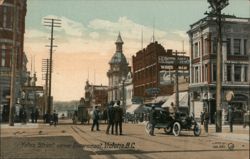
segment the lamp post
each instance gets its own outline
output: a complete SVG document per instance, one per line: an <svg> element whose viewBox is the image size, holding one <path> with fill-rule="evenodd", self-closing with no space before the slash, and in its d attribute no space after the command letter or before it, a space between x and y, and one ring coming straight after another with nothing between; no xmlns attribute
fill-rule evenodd
<svg viewBox="0 0 250 159"><path fill-rule="evenodd" d="M206 14L210 15L208 16L216 17L216 22L218 27L217 44L217 55L216 64L217 68L216 89L216 127L216 132L222 132L222 104L221 100L222 78L222 37L222 30L221 32L222 25L221 20L222 16L221 11L229 4L228 0L208 0L208 2L210 5L211 6L208 8L212 8L211 12Z"/></svg>
<svg viewBox="0 0 250 159"><path fill-rule="evenodd" d="M126 108L125 99L125 77L123 77L122 80L122 93L123 91L122 96L122 100L123 108L123 112L127 111L126 110L125 106Z"/></svg>

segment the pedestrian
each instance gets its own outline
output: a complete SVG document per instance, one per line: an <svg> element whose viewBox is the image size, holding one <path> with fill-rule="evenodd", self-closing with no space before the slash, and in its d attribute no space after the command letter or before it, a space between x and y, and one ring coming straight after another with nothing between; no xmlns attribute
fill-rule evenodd
<svg viewBox="0 0 250 159"><path fill-rule="evenodd" d="M207 109L205 109L204 116L204 128L207 136L208 133L208 129L209 119L209 113Z"/></svg>
<svg viewBox="0 0 250 159"><path fill-rule="evenodd" d="M152 136L156 136L154 134L154 129L157 122L156 120L157 114L155 109L155 105L154 107L153 105L150 113L150 119L151 129L149 134Z"/></svg>
<svg viewBox="0 0 250 159"><path fill-rule="evenodd" d="M37 108L34 113L34 120L36 124L39 116L39 112Z"/></svg>
<svg viewBox="0 0 250 159"><path fill-rule="evenodd" d="M99 113L98 106L95 106L95 108L93 112L93 122L92 126L91 131L93 131L96 124L96 127L97 131L101 131L99 129Z"/></svg>
<svg viewBox="0 0 250 159"><path fill-rule="evenodd" d="M77 124L77 111L74 111L73 118L72 117L73 123L73 124Z"/></svg>
<svg viewBox="0 0 250 159"><path fill-rule="evenodd" d="M107 110L107 119L108 125L106 130L106 134L109 134L109 130L111 126L111 134L115 133L114 132L114 108L113 107L114 103L115 102L111 101L109 106Z"/></svg>
<svg viewBox="0 0 250 159"><path fill-rule="evenodd" d="M123 135L122 132L122 127L123 115L123 111L121 107L120 106L120 101L117 101L115 105L114 106L114 115L115 131L117 136L118 134L118 125L119 127L119 134L122 135Z"/></svg>
<svg viewBox="0 0 250 159"><path fill-rule="evenodd" d="M55 128L58 123L58 116L55 110L54 111L52 116L54 127L55 125Z"/></svg>
<svg viewBox="0 0 250 159"><path fill-rule="evenodd" d="M233 132L233 128L234 116L234 109L233 108L229 103L228 108L228 114L229 118L227 119L229 119L230 131L231 132Z"/></svg>
<svg viewBox="0 0 250 159"><path fill-rule="evenodd" d="M204 121L204 112L202 111L200 115L201 121L201 125L203 125Z"/></svg>
<svg viewBox="0 0 250 159"><path fill-rule="evenodd" d="M31 116L31 122L34 123L34 121L35 115L33 110L32 109Z"/></svg>

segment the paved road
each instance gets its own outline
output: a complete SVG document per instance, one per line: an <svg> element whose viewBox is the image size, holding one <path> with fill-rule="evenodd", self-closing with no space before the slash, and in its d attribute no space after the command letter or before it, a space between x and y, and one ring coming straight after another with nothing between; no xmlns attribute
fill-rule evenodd
<svg viewBox="0 0 250 159"><path fill-rule="evenodd" d="M15 128L1 128L1 154L3 159L8 158L23 158L27 159L32 158L43 158L50 159L55 158L59 159L98 158L105 158L109 159L122 158L136 159L140 158L147 159L147 158L151 159L155 158L159 159L163 158L184 159L212 159L218 159L222 158L233 159L239 158L244 159L249 159L249 142L243 142L240 140L230 140L230 138L221 138L221 136L216 136L212 135L206 136L203 132L200 137L195 137L192 132L184 132L178 137L164 134L163 130L156 130L156 136L150 136L145 133L144 129L144 125L132 124L124 124L124 135L120 136L105 134L106 125L100 125L101 131L90 132L90 125L74 125L66 124L55 127L47 125L41 124L33 127Z"/></svg>

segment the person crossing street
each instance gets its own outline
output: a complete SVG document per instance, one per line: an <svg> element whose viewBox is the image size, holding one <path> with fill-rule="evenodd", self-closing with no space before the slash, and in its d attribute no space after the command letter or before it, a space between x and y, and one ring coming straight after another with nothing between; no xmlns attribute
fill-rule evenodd
<svg viewBox="0 0 250 159"><path fill-rule="evenodd" d="M93 122L92 126L91 131L93 131L95 126L96 126L96 130L99 131L100 131L99 126L99 111L98 106L95 106L95 108L93 112Z"/></svg>

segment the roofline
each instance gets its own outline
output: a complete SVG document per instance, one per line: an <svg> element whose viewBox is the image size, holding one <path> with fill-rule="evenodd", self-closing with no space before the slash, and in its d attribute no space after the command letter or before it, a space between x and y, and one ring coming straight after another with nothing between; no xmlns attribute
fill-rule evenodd
<svg viewBox="0 0 250 159"><path fill-rule="evenodd" d="M196 28L193 26L198 25L200 24L198 23L201 23L205 21L215 21L212 19L207 19L209 18L213 18L213 16L205 16L205 17L201 19L190 25L190 29L186 32L188 33L192 31L192 30ZM232 19L244 20L248 20L248 23L250 23L250 18L241 17L237 17L234 15L223 15L222 14L223 18ZM225 22L229 22L231 21L227 21ZM205 25L204 22L203 25Z"/></svg>

